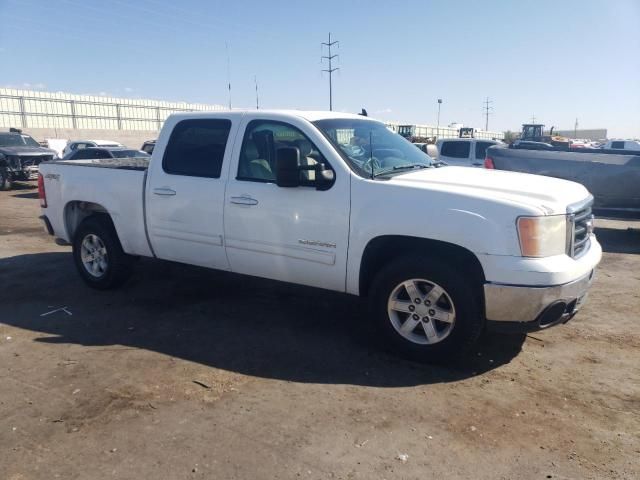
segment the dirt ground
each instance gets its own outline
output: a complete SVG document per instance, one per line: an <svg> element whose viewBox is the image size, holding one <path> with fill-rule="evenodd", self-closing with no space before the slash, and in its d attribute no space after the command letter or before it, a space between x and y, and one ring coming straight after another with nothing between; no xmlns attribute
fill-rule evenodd
<svg viewBox="0 0 640 480"><path fill-rule="evenodd" d="M56 246L40 225L37 195L32 186L0 194L0 479L276 479L414 479L437 478L640 479L640 232L627 231L628 226L640 227L640 222L597 220L597 233L606 252L585 309L569 324L526 336L486 335L476 350L459 364L447 368L409 363L382 351L370 339L360 300L348 296L164 262L140 260L133 280L117 292L96 292L84 286L74 269L69 248ZM62 306L68 310L43 315Z"/></svg>

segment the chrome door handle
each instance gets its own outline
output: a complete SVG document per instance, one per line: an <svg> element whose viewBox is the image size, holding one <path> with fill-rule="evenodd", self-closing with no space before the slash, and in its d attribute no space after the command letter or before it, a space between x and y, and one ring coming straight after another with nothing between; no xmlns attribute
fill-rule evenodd
<svg viewBox="0 0 640 480"><path fill-rule="evenodd" d="M230 198L230 202L234 204L245 205L256 205L259 203L258 200L248 196L235 196Z"/></svg>
<svg viewBox="0 0 640 480"><path fill-rule="evenodd" d="M172 190L172 189L164 187L165 188L154 188L153 193L157 195L166 196L172 196L176 195L176 191Z"/></svg>

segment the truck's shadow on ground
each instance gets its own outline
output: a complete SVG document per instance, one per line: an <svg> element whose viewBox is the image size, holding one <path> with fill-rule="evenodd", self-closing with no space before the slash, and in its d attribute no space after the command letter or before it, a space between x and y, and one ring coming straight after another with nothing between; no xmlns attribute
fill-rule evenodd
<svg viewBox="0 0 640 480"><path fill-rule="evenodd" d="M473 376L507 363L520 352L525 336L486 335L477 348L456 365L446 367L415 364L383 352L373 339L367 322L363 302L356 297L170 263L146 260L137 263L135 277L120 290L104 292L93 291L82 283L75 271L70 253L43 253L0 259L0 282L6 286L1 293L2 323L42 333L35 341L53 344L77 344L89 346L122 345L154 351L214 367L256 376L302 382L351 384L391 387L454 381ZM40 317L51 306L68 306L72 317L61 312Z"/></svg>
<svg viewBox="0 0 640 480"><path fill-rule="evenodd" d="M602 246L604 252L611 253L640 254L640 229L627 229L605 228L599 227L595 229L595 233Z"/></svg>

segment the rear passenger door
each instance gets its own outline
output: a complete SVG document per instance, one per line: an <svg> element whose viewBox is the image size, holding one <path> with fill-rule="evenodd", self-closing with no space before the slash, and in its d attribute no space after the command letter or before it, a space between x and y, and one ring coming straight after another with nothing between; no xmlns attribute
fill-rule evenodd
<svg viewBox="0 0 640 480"><path fill-rule="evenodd" d="M166 145L159 144L155 154L163 154L162 158L154 154L146 190L146 205L148 234L154 253L158 258L228 271L229 267L223 244L223 212L225 187L231 150L230 144L236 127L231 118L196 118L179 120L174 126Z"/></svg>
<svg viewBox="0 0 640 480"><path fill-rule="evenodd" d="M471 164L470 156L471 148L471 142L467 141L449 140L451 141L446 140L442 142L438 160L444 161L450 165L461 166L470 166Z"/></svg>

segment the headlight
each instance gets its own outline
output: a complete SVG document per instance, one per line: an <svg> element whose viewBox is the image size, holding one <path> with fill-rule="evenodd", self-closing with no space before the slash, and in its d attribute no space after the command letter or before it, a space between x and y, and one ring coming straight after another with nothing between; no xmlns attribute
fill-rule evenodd
<svg viewBox="0 0 640 480"><path fill-rule="evenodd" d="M517 227L521 252L522 256L529 257L546 257L566 253L567 243L567 217L564 215L555 215L553 216L525 217L519 217L517 221Z"/></svg>

